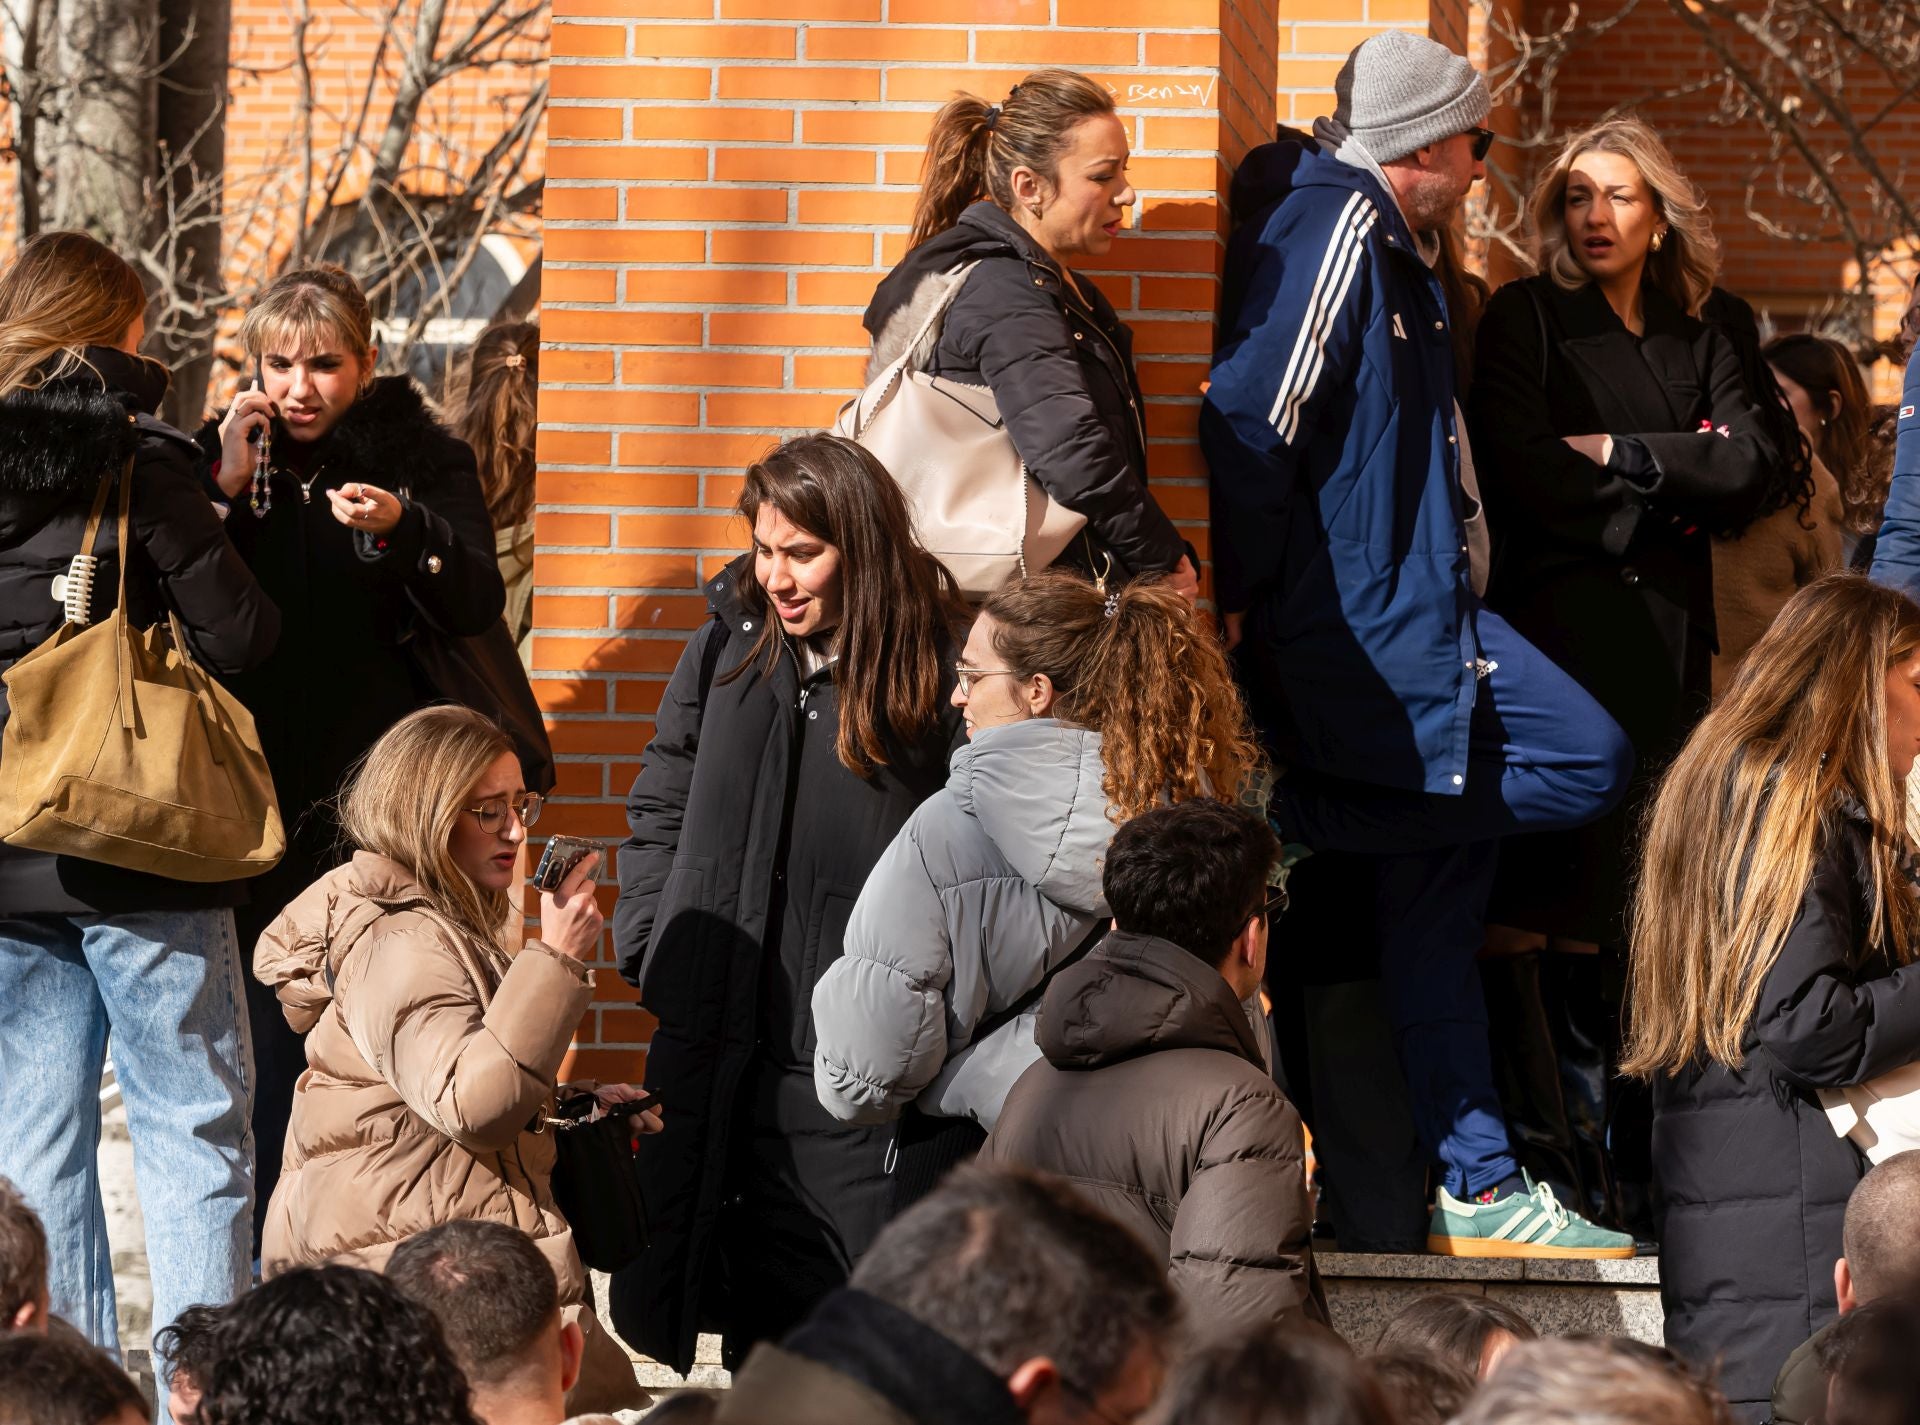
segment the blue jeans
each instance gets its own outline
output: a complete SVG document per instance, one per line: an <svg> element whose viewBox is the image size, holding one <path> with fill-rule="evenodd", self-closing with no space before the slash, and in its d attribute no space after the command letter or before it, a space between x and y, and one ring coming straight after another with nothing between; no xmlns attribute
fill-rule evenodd
<svg viewBox="0 0 1920 1425"><path fill-rule="evenodd" d="M0 917L0 1173L13 1181L40 1215L47 1231L52 1308L105 1350L119 1351L111 1255L97 1170L101 1079L109 1045L128 1119L153 1285L153 1327L157 1333L190 1304L229 1302L249 1286L253 1162L250 1046L240 959L231 910Z"/></svg>
<svg viewBox="0 0 1920 1425"><path fill-rule="evenodd" d="M1562 830L1588 823L1612 809L1626 792L1634 757L1626 736L1585 690L1497 616L1481 608L1475 618L1481 657L1494 666L1478 685L1462 793L1449 797L1316 776L1310 769L1291 769L1275 786L1272 809L1282 835L1315 848L1382 855L1376 911L1382 985L1422 1145L1446 1168L1446 1188L1456 1195L1489 1188L1517 1172L1492 1071L1485 1008L1475 958L1484 939L1484 914L1496 864L1497 837L1524 832Z"/></svg>

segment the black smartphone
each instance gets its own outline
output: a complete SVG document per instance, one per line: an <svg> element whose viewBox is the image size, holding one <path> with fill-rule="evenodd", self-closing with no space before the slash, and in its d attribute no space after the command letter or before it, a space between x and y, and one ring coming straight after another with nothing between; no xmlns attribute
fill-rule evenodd
<svg viewBox="0 0 1920 1425"><path fill-rule="evenodd" d="M597 843L588 839L558 835L549 838L531 878L533 884L538 890L550 892L556 890L575 866L587 855L597 849Z"/></svg>

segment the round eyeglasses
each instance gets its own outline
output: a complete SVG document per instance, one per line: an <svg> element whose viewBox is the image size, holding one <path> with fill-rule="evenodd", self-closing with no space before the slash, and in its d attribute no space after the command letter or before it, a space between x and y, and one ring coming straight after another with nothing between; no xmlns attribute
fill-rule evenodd
<svg viewBox="0 0 1920 1425"><path fill-rule="evenodd" d="M464 809L473 815L483 833L496 834L502 830L510 813L515 816L523 827L530 828L538 821L544 804L544 799L540 794L528 792L516 799L505 797L492 798Z"/></svg>

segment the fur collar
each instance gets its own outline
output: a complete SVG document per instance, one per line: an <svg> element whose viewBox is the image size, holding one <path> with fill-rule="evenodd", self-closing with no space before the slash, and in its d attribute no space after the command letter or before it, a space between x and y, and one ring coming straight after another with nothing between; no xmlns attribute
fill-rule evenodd
<svg viewBox="0 0 1920 1425"><path fill-rule="evenodd" d="M433 488L448 465L458 438L441 422L420 387L407 375L378 377L367 391L352 404L320 442L330 462L353 469L358 475L390 489L404 485L416 492ZM219 459L218 427L225 411L204 424L196 438L212 459ZM283 429L276 428L275 441L288 439Z"/></svg>
<svg viewBox="0 0 1920 1425"><path fill-rule="evenodd" d="M90 389L79 383L60 383L33 390L15 391L0 401L0 493L62 496L92 495L102 476L123 466L138 446L139 431L132 413L119 397L97 385Z"/></svg>
<svg viewBox="0 0 1920 1425"><path fill-rule="evenodd" d="M958 271L934 271L922 277L907 300L886 318L873 340L872 350L863 377L863 385L869 384L899 356L926 319L962 280ZM941 327L936 323L917 347L909 364L912 369L923 370L930 365L941 335Z"/></svg>

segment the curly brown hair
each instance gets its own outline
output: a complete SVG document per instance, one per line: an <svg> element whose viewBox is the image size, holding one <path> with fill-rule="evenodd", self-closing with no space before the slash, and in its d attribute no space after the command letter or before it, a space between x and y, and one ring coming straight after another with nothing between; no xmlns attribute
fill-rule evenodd
<svg viewBox="0 0 1920 1425"><path fill-rule="evenodd" d="M1056 689L1055 716L1101 733L1106 792L1115 821L1124 821L1161 803L1207 796L1233 800L1249 781L1261 761L1246 708L1223 650L1208 621L1162 579L1141 579L1105 595L1084 577L1069 571L1046 571L993 593L981 608L994 622L993 649L1023 678L1045 673Z"/></svg>

